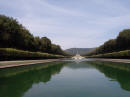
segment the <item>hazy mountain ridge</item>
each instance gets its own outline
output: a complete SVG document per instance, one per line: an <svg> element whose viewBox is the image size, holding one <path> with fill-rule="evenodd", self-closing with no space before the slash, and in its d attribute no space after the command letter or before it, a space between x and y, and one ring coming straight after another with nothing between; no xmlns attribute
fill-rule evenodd
<svg viewBox="0 0 130 97"><path fill-rule="evenodd" d="M71 49L66 49L65 52L70 53L68 54L74 55L78 53L81 55L85 55L89 52L93 51L95 48L69 48Z"/></svg>

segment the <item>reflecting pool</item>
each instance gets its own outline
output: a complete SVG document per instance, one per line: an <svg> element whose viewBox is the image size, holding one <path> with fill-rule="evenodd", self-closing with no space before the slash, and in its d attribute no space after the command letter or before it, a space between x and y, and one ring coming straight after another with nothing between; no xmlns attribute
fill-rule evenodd
<svg viewBox="0 0 130 97"><path fill-rule="evenodd" d="M58 62L42 64L36 64L29 66L18 67L12 68L0 69L0 97L130 97L130 64L115 63L109 62L88 61L81 62L75 63L77 62L61 61L63 62Z"/></svg>

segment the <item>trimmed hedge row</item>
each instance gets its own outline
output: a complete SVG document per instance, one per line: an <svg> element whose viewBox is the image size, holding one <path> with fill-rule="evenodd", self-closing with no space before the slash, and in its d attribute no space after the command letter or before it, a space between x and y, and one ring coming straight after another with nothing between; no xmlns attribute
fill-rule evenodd
<svg viewBox="0 0 130 97"><path fill-rule="evenodd" d="M65 56L59 55L55 55L46 53L36 52L32 52L20 50L15 49L11 48L0 48L0 60L15 60L19 59L17 60L22 59L49 59L58 58L62 58Z"/></svg>
<svg viewBox="0 0 130 97"><path fill-rule="evenodd" d="M89 56L91 58L130 58L130 50L127 50L118 52L109 53L101 54Z"/></svg>

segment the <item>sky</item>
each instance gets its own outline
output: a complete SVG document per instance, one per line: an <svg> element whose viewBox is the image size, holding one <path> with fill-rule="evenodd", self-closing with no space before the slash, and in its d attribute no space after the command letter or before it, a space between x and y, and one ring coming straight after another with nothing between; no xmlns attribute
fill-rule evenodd
<svg viewBox="0 0 130 97"><path fill-rule="evenodd" d="M45 37L43 36L45 36L51 39L53 43L59 44L63 49L74 48L74 47L81 48L86 48L97 47L102 44L106 41L110 39L116 38L120 31L130 28L130 0L0 0L0 14L1 14L12 17L16 19L28 29L29 29L31 33L35 36Z"/></svg>

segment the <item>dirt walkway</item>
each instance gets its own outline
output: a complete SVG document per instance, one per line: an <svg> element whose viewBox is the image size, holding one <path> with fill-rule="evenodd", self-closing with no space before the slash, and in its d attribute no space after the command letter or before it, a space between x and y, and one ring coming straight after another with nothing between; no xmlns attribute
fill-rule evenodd
<svg viewBox="0 0 130 97"><path fill-rule="evenodd" d="M90 60L102 61L115 62L125 63L129 63L130 65L130 59L108 59L98 58L94 58Z"/></svg>
<svg viewBox="0 0 130 97"><path fill-rule="evenodd" d="M0 68L6 68L13 67L22 66L34 64L43 63L52 62L56 61L60 61L62 59L47 59L43 60L27 60L13 61L0 61Z"/></svg>
<svg viewBox="0 0 130 97"><path fill-rule="evenodd" d="M44 63L53 62L63 60L61 59L46 59L44 60L27 60L13 61L0 61L0 68L7 68L11 67L24 66L33 64ZM90 58L90 60L94 61L92 60L97 61L102 61L115 62L125 63L129 63L130 65L130 59L110 59L96 58Z"/></svg>

